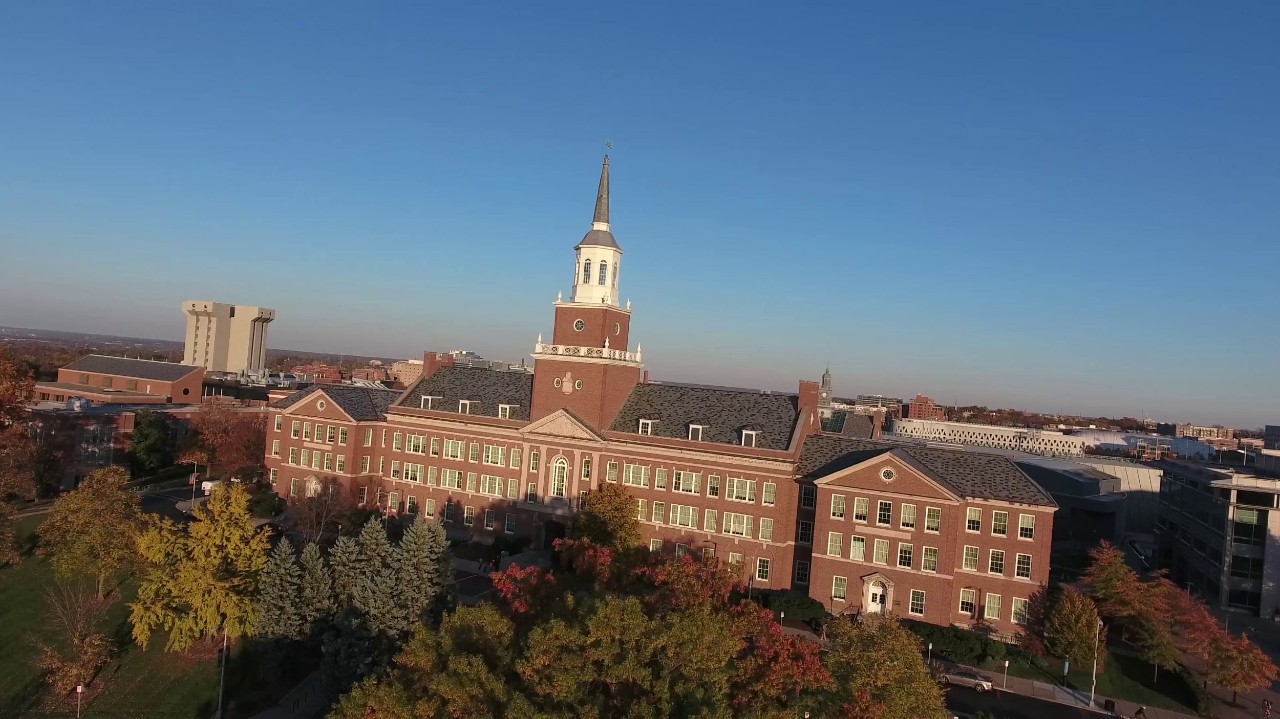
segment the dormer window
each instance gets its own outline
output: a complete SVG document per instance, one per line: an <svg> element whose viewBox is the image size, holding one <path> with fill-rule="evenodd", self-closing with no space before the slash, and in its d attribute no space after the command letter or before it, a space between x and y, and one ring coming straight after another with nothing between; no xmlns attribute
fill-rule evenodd
<svg viewBox="0 0 1280 719"><path fill-rule="evenodd" d="M420 409L437 409L441 398L437 396L422 396L420 399Z"/></svg>
<svg viewBox="0 0 1280 719"><path fill-rule="evenodd" d="M692 424L689 427L688 439L691 441L696 441L700 442L703 441L703 431L706 427L702 425Z"/></svg>
<svg viewBox="0 0 1280 719"><path fill-rule="evenodd" d="M653 431L654 420L646 419L641 419L639 422L638 433L641 435L652 435Z"/></svg>
<svg viewBox="0 0 1280 719"><path fill-rule="evenodd" d="M513 414L518 405L500 404L498 407L498 417L502 419L513 419Z"/></svg>
<svg viewBox="0 0 1280 719"><path fill-rule="evenodd" d="M757 446L759 431L755 430L742 430L742 438L741 442L743 447L749 447L753 448Z"/></svg>
<svg viewBox="0 0 1280 719"><path fill-rule="evenodd" d="M472 400L460 400L458 412L461 414L471 414L472 406Z"/></svg>

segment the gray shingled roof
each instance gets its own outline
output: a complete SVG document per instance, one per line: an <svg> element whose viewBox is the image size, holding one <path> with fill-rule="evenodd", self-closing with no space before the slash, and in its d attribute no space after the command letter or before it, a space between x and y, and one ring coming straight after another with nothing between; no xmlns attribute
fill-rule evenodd
<svg viewBox="0 0 1280 719"><path fill-rule="evenodd" d="M375 421L385 418L386 409L391 406L401 393L397 390L330 384L316 384L292 394L274 404L275 408L286 408L318 392L322 392L356 421Z"/></svg>
<svg viewBox="0 0 1280 719"><path fill-rule="evenodd" d="M961 497L977 497L1046 506L1057 506L1051 497L1012 461L1002 456L976 452L907 446L883 442L851 439L826 435L815 435L806 440L797 469L797 476L816 479L895 450L904 454L929 471L932 476Z"/></svg>
<svg viewBox="0 0 1280 719"><path fill-rule="evenodd" d="M611 430L637 434L640 419L654 420L653 435L687 440L689 424L698 424L706 427L703 432L703 442L741 445L741 430L756 430L760 432L756 447L771 449L787 449L797 420L797 397L793 395L746 390L735 390L672 384L640 384L634 388L612 425Z"/></svg>
<svg viewBox="0 0 1280 719"><path fill-rule="evenodd" d="M441 368L429 377L423 378L411 387L397 407L420 408L422 396L434 396L443 398L435 404L435 408L444 411L457 412L460 400L471 400L470 414L493 417L497 417L499 404L515 405L510 419L528 420L530 415L533 375L529 373L454 366Z"/></svg>
<svg viewBox="0 0 1280 719"><path fill-rule="evenodd" d="M88 373L94 373L170 382L177 381L202 368L196 366L176 363L90 354L68 365L64 369Z"/></svg>

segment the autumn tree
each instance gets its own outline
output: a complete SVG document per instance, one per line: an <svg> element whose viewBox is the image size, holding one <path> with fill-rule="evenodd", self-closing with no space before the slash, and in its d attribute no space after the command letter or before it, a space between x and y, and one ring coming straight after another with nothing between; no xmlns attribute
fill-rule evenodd
<svg viewBox="0 0 1280 719"><path fill-rule="evenodd" d="M1143 611L1144 601L1151 593L1145 590L1139 577L1128 565L1122 550L1104 540L1089 552L1090 564L1082 578L1082 584L1086 593L1096 602L1099 613L1110 620L1122 623L1136 620Z"/></svg>
<svg viewBox="0 0 1280 719"><path fill-rule="evenodd" d="M340 524L347 523L356 506L351 501L349 494L343 492L341 483L337 478L328 477L315 480L318 484L313 488L309 488L302 497L292 499L281 518L282 524L290 531L300 536L308 542L318 542L327 528L335 528Z"/></svg>
<svg viewBox="0 0 1280 719"><path fill-rule="evenodd" d="M597 545L618 549L625 549L637 546L640 540L639 523L637 519L637 501L620 483L606 483L598 489L588 494L574 523L574 535L589 540Z"/></svg>
<svg viewBox="0 0 1280 719"><path fill-rule="evenodd" d="M1027 601L1026 620L1018 636L1018 642L1021 647L1034 655L1043 656L1048 651L1044 644L1045 625L1051 605L1051 600L1048 587L1042 584L1028 596Z"/></svg>
<svg viewBox="0 0 1280 719"><path fill-rule="evenodd" d="M130 438L130 454L134 468L144 472L152 472L172 464L173 459L170 442L171 425L166 415L153 411L140 411L136 418L133 432Z"/></svg>
<svg viewBox="0 0 1280 719"><path fill-rule="evenodd" d="M827 626L831 645L824 662L834 680L833 687L821 695L821 716L841 716L862 719L917 719L921 717L942 716L944 711L942 690L930 675L924 661L921 640L890 615L868 615L855 621L847 617L838 618Z"/></svg>
<svg viewBox="0 0 1280 719"><path fill-rule="evenodd" d="M36 496L37 462L37 447L24 425L27 417L26 403L31 396L34 380L29 369L13 360L7 351L0 349L0 567L20 559L14 531L15 509L9 499L33 500Z"/></svg>
<svg viewBox="0 0 1280 719"><path fill-rule="evenodd" d="M200 640L218 636L238 637L248 633L254 625L258 580L268 561L269 529L255 527L249 510L250 494L239 485L218 486L209 499L194 509L193 521L183 527L167 519L152 519L151 524L139 537L138 547L146 563L136 600L130 604L134 639L145 648L158 628L168 631L166 650L184 650Z"/></svg>
<svg viewBox="0 0 1280 719"><path fill-rule="evenodd" d="M1055 656L1068 660L1077 666L1086 666L1094 660L1095 648L1104 645L1105 632L1099 627L1101 623L1096 605L1090 598L1072 587L1065 587L1054 602L1045 620L1044 643L1049 652Z"/></svg>
<svg viewBox="0 0 1280 719"><path fill-rule="evenodd" d="M38 653L36 664L43 673L55 696L66 697L79 685L88 686L114 653L113 641L102 631L102 625L111 602L95 596L82 587L57 580L44 594L44 605L46 609L45 627L52 630L56 643L35 642Z"/></svg>
<svg viewBox="0 0 1280 719"><path fill-rule="evenodd" d="M105 597L108 580L134 564L137 557L136 540L142 524L142 515L138 496L126 487L129 478L125 470L116 465L93 471L74 491L57 498L48 517L38 528L42 552L52 554L54 569L64 576L83 574L95 577L97 599Z"/></svg>
<svg viewBox="0 0 1280 719"><path fill-rule="evenodd" d="M1277 677L1277 667L1267 654L1244 635L1235 637L1224 631L1213 643L1208 652L1208 680L1233 692L1232 704L1236 702L1239 693L1271 686Z"/></svg>
<svg viewBox="0 0 1280 719"><path fill-rule="evenodd" d="M266 415L258 411L242 411L222 402L207 402L192 416L193 442L189 448L199 451L211 475L215 466L228 473L257 470L261 467L265 453ZM184 460L196 459L197 455L193 453L184 453Z"/></svg>

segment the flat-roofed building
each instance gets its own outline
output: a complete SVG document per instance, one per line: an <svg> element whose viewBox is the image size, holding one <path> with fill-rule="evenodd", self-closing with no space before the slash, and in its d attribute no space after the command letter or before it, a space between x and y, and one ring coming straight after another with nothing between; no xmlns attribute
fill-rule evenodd
<svg viewBox="0 0 1280 719"><path fill-rule="evenodd" d="M60 369L55 382L37 382L33 391L33 400L39 402L63 402L75 398L83 398L97 404L197 404L201 402L204 368L178 363L90 354Z"/></svg>
<svg viewBox="0 0 1280 719"><path fill-rule="evenodd" d="M275 318L275 310L261 307L236 305L202 300L188 300L183 303L183 310L187 317L183 363L202 366L208 371L240 374L260 371L266 369L267 335L268 326Z"/></svg>

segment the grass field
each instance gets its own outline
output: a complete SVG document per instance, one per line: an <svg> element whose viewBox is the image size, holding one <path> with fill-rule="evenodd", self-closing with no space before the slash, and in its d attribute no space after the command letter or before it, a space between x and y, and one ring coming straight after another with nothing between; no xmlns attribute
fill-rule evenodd
<svg viewBox="0 0 1280 719"><path fill-rule="evenodd" d="M100 694L85 704L82 717L212 717L219 686L215 659L163 652L163 636L145 650L133 643L129 633L127 601L131 601L137 588L131 581L120 587L121 599L112 606L104 630L116 637L122 650L102 672L94 689L101 688ZM48 708L44 682L33 662L36 655L33 639L51 640L44 628L44 589L55 578L47 560L29 553L21 564L0 571L0 648L0 716L68 715ZM23 519L19 526L20 535L30 547L39 517ZM70 696L65 707L74 712L74 696Z"/></svg>

